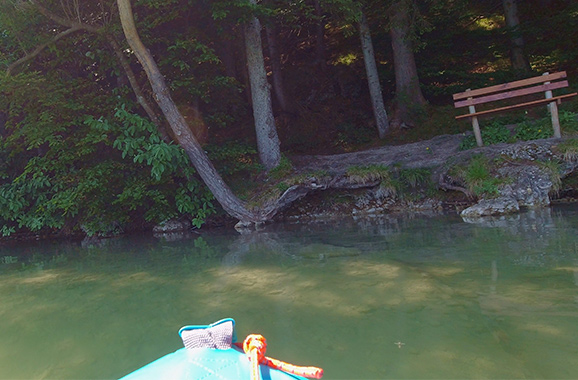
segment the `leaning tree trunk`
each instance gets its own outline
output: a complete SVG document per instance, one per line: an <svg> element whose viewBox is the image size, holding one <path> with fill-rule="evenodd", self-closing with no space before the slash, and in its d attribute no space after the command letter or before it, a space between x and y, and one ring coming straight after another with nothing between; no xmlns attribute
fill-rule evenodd
<svg viewBox="0 0 578 380"><path fill-rule="evenodd" d="M253 113L254 116L258 150L261 163L269 170L279 165L281 157L280 150L280 143L275 124L272 107L270 90L264 65L264 61L261 38L261 26L259 21L256 17L252 17L245 29L245 38L247 61L251 90ZM255 5L257 0L249 0Z"/></svg>
<svg viewBox="0 0 578 380"><path fill-rule="evenodd" d="M415 114L423 109L427 103L420 89L418 76L410 33L411 30L410 11L406 1L402 0L395 3L391 6L390 27L390 31L394 62L395 80L396 80L395 123L398 126L404 124L413 125L415 120Z"/></svg>
<svg viewBox="0 0 578 380"><path fill-rule="evenodd" d="M382 92L379 80L372 41L371 38L368 22L366 16L362 13L361 18L359 23L361 44L366 69L366 73L375 120L380 140L381 139L385 138L389 128L389 123L383 100Z"/></svg>
<svg viewBox="0 0 578 380"><path fill-rule="evenodd" d="M258 215L248 210L243 202L237 198L224 182L193 135L184 118L180 113L170 95L169 89L153 57L140 39L134 22L130 0L117 0L121 22L127 40L146 73L154 93L155 99L166 118L179 144L185 151L201 177L209 189L227 213L243 222L255 222L260 221Z"/></svg>
<svg viewBox="0 0 578 380"><path fill-rule="evenodd" d="M506 23L510 37L511 44L510 55L512 66L512 68L526 73L531 71L531 67L528 59L524 52L524 40L520 28L520 22L519 20L517 4L516 0L503 0L503 4Z"/></svg>

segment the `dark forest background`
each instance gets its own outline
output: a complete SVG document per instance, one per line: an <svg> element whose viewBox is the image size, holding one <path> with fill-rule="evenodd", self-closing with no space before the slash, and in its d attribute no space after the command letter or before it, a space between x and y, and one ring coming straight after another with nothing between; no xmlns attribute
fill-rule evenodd
<svg viewBox="0 0 578 380"><path fill-rule="evenodd" d="M259 20L262 60L269 83L273 117L282 154L274 167L290 166L290 157L297 154L332 154L428 139L437 135L462 133L471 129L468 121L455 122L452 93L561 70L567 71L572 92L578 87L578 2L569 0L386 0L303 0L299 1L161 0L139 0L132 3L138 32L160 68L176 105L216 169L244 202L277 172L260 159L254 99L250 85L247 24ZM188 218L199 228L211 214L222 212L211 191L206 188L155 102L155 96L145 74L123 34L115 0L0 0L0 234L8 235L21 231L104 234L145 227L173 218ZM370 87L363 31L370 33L377 76L388 124L386 134L380 134ZM503 124L542 116L539 110L506 115ZM564 103L562 119L575 117L578 101Z"/></svg>

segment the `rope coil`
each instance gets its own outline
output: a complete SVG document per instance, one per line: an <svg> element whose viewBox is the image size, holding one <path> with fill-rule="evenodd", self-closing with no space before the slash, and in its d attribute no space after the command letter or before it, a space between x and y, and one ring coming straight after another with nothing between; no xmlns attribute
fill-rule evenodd
<svg viewBox="0 0 578 380"><path fill-rule="evenodd" d="M320 379L323 375L323 369L317 367L307 366L298 366L265 356L267 344L265 339L262 335L256 334L252 334L247 336L242 345L243 350L248 357L251 363L251 380L260 380L259 364L267 365L269 367L296 375L309 378Z"/></svg>

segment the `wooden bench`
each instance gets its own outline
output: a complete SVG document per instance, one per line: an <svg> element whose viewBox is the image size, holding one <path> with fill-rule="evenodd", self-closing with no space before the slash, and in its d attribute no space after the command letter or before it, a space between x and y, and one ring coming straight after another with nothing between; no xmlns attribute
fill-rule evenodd
<svg viewBox="0 0 578 380"><path fill-rule="evenodd" d="M467 114L456 116L456 119L471 118L471 120L476 140L478 147L483 145L478 119L478 116L482 116L514 109L537 106L538 105L547 104L550 112L554 131L554 137L561 138L557 104L560 104L563 99L569 98L577 95L577 93L564 94L557 96L553 96L552 91L558 89L568 87L568 82L566 79L566 72L560 72L551 74L547 73L540 76L474 90L469 89L464 92L458 93L453 95L455 108L468 107L469 113ZM511 99L513 104L504 105L494 108L482 110L476 110L476 106L501 101L506 101ZM528 100L528 96L539 93L544 93L545 97L540 99Z"/></svg>

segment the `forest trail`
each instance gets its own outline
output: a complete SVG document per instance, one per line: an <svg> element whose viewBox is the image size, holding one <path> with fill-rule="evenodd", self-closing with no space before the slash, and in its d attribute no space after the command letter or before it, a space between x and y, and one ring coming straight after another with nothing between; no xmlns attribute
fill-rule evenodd
<svg viewBox="0 0 578 380"><path fill-rule="evenodd" d="M331 155L304 155L291 157L297 172L307 172L323 170L333 175L343 174L350 168L354 166L382 165L390 167L398 164L403 169L439 167L448 164L456 164L477 154L482 154L490 158L503 154L522 159L539 154L544 148L548 149L567 138L558 139L552 138L548 139L525 141L518 141L514 143L501 143L464 150L460 150L460 145L462 141L470 132L459 134L437 136L431 139L403 145L385 146L362 151ZM512 153L524 150L528 153Z"/></svg>
<svg viewBox="0 0 578 380"><path fill-rule="evenodd" d="M352 166L363 166L379 164L385 166L400 165L405 168L415 168L430 167L442 165L452 157L460 154L459 147L464 137L464 133L454 135L440 135L431 139L403 145L384 146L367 150L355 152L330 155L306 155L290 157L299 172L324 170L330 173L342 173Z"/></svg>

